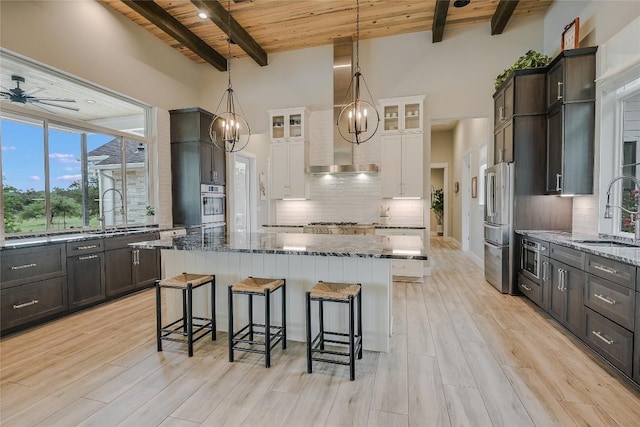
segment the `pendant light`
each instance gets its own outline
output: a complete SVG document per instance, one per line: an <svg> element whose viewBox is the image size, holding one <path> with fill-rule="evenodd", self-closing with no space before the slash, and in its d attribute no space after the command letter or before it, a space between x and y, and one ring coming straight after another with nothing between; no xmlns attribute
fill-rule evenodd
<svg viewBox="0 0 640 427"><path fill-rule="evenodd" d="M245 148L249 141L251 135L249 125L244 117L244 113L232 87L231 78L231 45L232 39L231 28L230 0L228 2L228 57L227 61L228 81L228 86L223 95L214 114L214 118L211 123L209 129L209 135L214 144L228 152L236 152ZM225 111L220 111L224 101Z"/></svg>
<svg viewBox="0 0 640 427"><path fill-rule="evenodd" d="M355 71L352 78L343 104L346 104L339 113L336 124L341 137L347 141L358 145L371 139L377 132L380 120L379 114L373 102L373 98L360 69L359 62L359 35L360 29L359 0L357 0L356 15L356 64ZM361 98L361 89L363 86L369 98Z"/></svg>

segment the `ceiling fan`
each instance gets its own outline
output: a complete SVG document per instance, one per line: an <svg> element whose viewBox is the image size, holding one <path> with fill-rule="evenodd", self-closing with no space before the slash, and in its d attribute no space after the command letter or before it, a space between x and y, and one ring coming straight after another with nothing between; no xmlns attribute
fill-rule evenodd
<svg viewBox="0 0 640 427"><path fill-rule="evenodd" d="M74 111L79 111L78 108L61 105L55 103L66 102L73 103L77 101L71 99L49 98L38 97L32 96L37 90L30 94L26 92L20 87L20 83L25 83L25 78L17 75L12 75L11 80L16 82L16 87L11 89L1 88L3 89L0 93L2 98L16 103L29 104L43 109L49 111L45 106L61 108Z"/></svg>

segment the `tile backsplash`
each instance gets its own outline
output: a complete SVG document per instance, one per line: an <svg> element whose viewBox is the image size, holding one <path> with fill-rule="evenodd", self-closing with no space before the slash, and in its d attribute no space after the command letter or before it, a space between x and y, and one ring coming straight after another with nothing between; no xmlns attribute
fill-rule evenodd
<svg viewBox="0 0 640 427"><path fill-rule="evenodd" d="M390 217L387 224L423 226L424 200L404 200L382 199L380 178L378 174L342 174L338 175L307 175L309 200L275 200L275 218L274 223L286 225L297 225L320 221L375 223L382 222L379 213L381 208L389 208ZM333 126L332 111L312 111L310 118L310 165L328 165L333 163ZM380 141L379 136L359 146L354 146L354 163L380 163Z"/></svg>

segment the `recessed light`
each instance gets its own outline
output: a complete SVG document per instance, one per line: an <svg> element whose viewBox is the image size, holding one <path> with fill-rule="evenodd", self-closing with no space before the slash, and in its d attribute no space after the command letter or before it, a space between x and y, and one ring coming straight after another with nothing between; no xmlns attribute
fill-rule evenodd
<svg viewBox="0 0 640 427"><path fill-rule="evenodd" d="M470 2L470 0L455 0L453 5L455 6L453 7L459 8L463 7L469 4Z"/></svg>
<svg viewBox="0 0 640 427"><path fill-rule="evenodd" d="M91 99L86 99L85 102L89 104L95 104L96 102L95 100Z"/></svg>
<svg viewBox="0 0 640 427"><path fill-rule="evenodd" d="M199 18L203 19L207 19L208 17L208 15L207 14L203 12L199 12L198 15Z"/></svg>

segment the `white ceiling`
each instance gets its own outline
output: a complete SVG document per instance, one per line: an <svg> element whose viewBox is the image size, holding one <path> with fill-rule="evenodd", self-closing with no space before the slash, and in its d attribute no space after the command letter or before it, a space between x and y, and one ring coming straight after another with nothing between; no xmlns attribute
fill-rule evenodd
<svg viewBox="0 0 640 427"><path fill-rule="evenodd" d="M75 103L65 102L59 104L80 109L75 111L49 106L38 107L31 104L19 104L35 110L44 111L74 119L96 123L109 119L126 118L130 123L132 117L144 118L144 110L142 106L111 94L106 91L73 77L13 55L0 49L0 83L3 92L16 87L16 82L11 80L13 74L24 78L25 82L19 85L28 95L46 98L74 99ZM1 103L10 102L2 99Z"/></svg>

